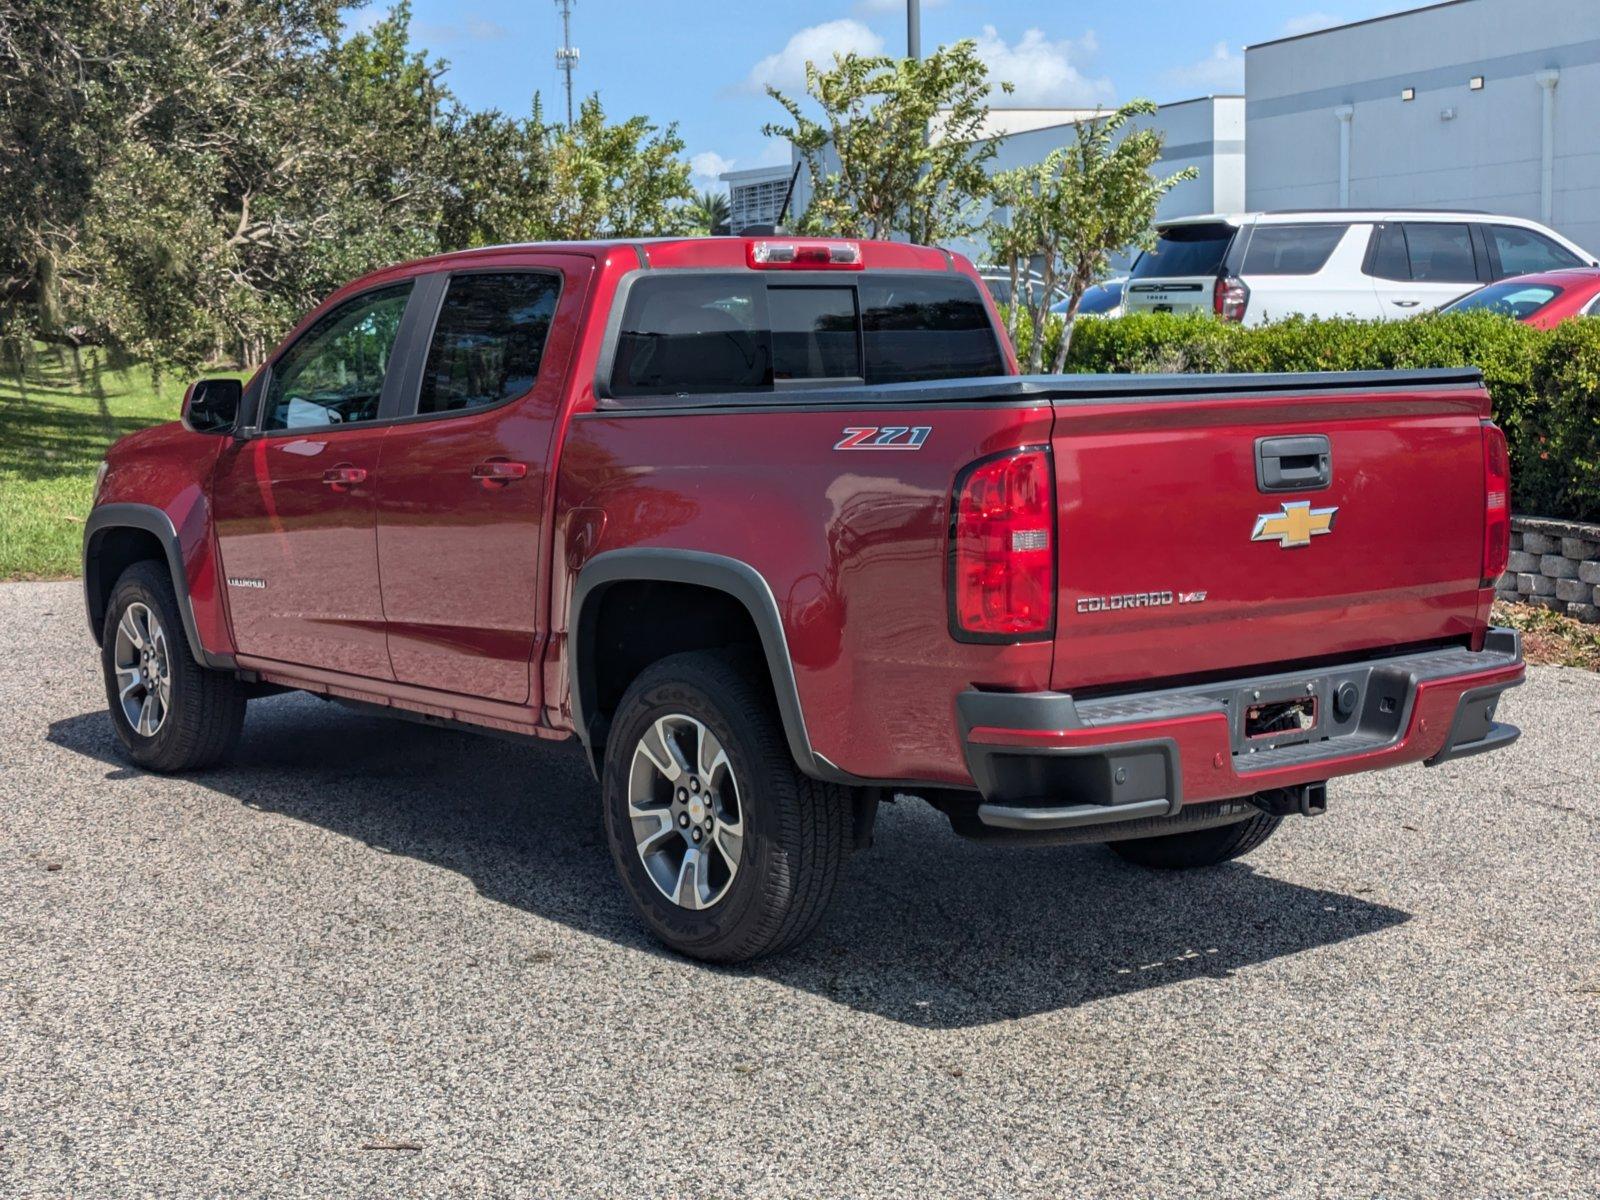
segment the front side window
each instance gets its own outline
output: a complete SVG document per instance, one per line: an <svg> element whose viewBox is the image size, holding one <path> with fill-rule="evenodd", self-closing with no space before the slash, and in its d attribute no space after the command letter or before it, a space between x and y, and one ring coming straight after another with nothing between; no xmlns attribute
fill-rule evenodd
<svg viewBox="0 0 1600 1200"><path fill-rule="evenodd" d="M486 407L527 393L534 385L559 294L560 278L550 274L520 273L455 275L450 279L434 330L421 383L418 412L426 414L452 413Z"/></svg>
<svg viewBox="0 0 1600 1200"><path fill-rule="evenodd" d="M1528 274L1579 266L1583 263L1577 256L1545 236L1520 227L1497 225L1491 225L1488 229L1499 259L1501 274L1505 276Z"/></svg>
<svg viewBox="0 0 1600 1200"><path fill-rule="evenodd" d="M1311 225L1262 225L1257 225L1250 237L1241 272L1245 276L1280 276L1313 275L1323 268L1345 234L1348 226L1333 224Z"/></svg>
<svg viewBox="0 0 1600 1200"><path fill-rule="evenodd" d="M369 292L341 304L321 318L273 364L261 425L264 432L376 421L385 378L411 289L410 282Z"/></svg>

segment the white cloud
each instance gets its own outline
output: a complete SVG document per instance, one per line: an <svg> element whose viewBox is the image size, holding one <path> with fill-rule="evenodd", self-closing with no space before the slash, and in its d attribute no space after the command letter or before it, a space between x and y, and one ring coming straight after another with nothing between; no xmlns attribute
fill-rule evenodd
<svg viewBox="0 0 1600 1200"><path fill-rule="evenodd" d="M751 69L744 85L747 90L761 93L768 85L791 91L804 87L804 65L810 60L824 67L831 65L834 55L852 52L869 55L881 53L885 46L884 39L860 21L844 18L805 28L793 35L782 50L761 60Z"/></svg>
<svg viewBox="0 0 1600 1200"><path fill-rule="evenodd" d="M1242 91L1244 83L1244 55L1232 51L1226 42L1217 42L1208 56L1191 65L1171 70L1165 73L1166 80L1173 86L1209 92L1228 91Z"/></svg>
<svg viewBox="0 0 1600 1200"><path fill-rule="evenodd" d="M491 20L469 15L458 23L413 22L411 28L413 44L422 46L459 43L466 41L495 41L509 39L512 35L505 27Z"/></svg>
<svg viewBox="0 0 1600 1200"><path fill-rule="evenodd" d="M1092 32L1077 40L1050 41L1040 29L1029 28L1015 44L1008 44L991 24L985 26L976 41L978 54L988 66L992 81L1012 83L1015 90L1009 97L996 91L991 97L992 104L1026 107L1087 107L1109 100L1113 92L1109 79L1086 77L1077 64L1094 54L1099 47Z"/></svg>
<svg viewBox="0 0 1600 1200"><path fill-rule="evenodd" d="M1342 23L1342 19L1324 12L1319 11L1304 14L1290 19L1284 23L1283 32L1285 36L1293 36L1323 29Z"/></svg>
<svg viewBox="0 0 1600 1200"><path fill-rule="evenodd" d="M734 169L735 160L709 150L693 154L689 161L691 169L691 180L696 188L708 188L720 186L719 175Z"/></svg>

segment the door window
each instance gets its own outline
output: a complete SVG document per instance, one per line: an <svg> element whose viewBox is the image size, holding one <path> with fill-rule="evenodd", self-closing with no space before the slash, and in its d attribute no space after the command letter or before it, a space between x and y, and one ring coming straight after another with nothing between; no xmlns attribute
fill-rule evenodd
<svg viewBox="0 0 1600 1200"><path fill-rule="evenodd" d="M550 274L524 272L496 274L464 274L451 277L432 337L421 383L418 413L441 414L483 408L527 393L534 386L559 295L560 279Z"/></svg>
<svg viewBox="0 0 1600 1200"><path fill-rule="evenodd" d="M1533 231L1514 226L1492 225L1487 228L1499 259L1501 276L1510 276L1535 273L1583 265L1578 257L1550 239Z"/></svg>
<svg viewBox="0 0 1600 1200"><path fill-rule="evenodd" d="M345 302L322 317L273 364L260 427L265 431L297 429L375 421L378 417L384 381L412 285L408 282L369 292Z"/></svg>
<svg viewBox="0 0 1600 1200"><path fill-rule="evenodd" d="M1403 225L1411 272L1411 279L1418 282L1457 283L1476 283L1478 276L1470 229L1467 224L1412 222Z"/></svg>

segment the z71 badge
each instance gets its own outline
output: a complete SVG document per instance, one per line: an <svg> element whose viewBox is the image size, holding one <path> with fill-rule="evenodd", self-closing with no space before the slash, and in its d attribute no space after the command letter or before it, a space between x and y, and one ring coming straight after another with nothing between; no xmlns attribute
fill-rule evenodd
<svg viewBox="0 0 1600 1200"><path fill-rule="evenodd" d="M907 427L884 426L880 427L848 427L843 430L844 437L834 445L833 450L883 450L912 451L921 449L931 431L929 426Z"/></svg>

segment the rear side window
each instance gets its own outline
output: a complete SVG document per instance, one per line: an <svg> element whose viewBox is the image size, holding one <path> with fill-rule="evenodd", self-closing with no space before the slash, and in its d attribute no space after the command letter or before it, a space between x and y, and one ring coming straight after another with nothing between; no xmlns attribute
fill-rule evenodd
<svg viewBox="0 0 1600 1200"><path fill-rule="evenodd" d="M611 376L611 394L615 397L772 391L781 384L861 380L884 383L1002 374L1007 371L995 330L975 284L965 276L870 276L850 283L804 284L749 275L660 274L638 277L630 288L620 323Z"/></svg>
<svg viewBox="0 0 1600 1200"><path fill-rule="evenodd" d="M1341 224L1302 225L1257 225L1250 236L1240 274L1263 276L1283 275L1287 276L1316 274L1324 267L1349 227Z"/></svg>
<svg viewBox="0 0 1600 1200"><path fill-rule="evenodd" d="M529 392L534 385L559 294L559 279L552 274L521 273L456 275L451 278L435 327L421 384L418 413L438 414L483 408Z"/></svg>
<svg viewBox="0 0 1600 1200"><path fill-rule="evenodd" d="M1506 276L1536 273L1583 265L1579 257L1545 236L1523 228L1513 226L1491 225L1487 229L1498 258L1500 274Z"/></svg>
<svg viewBox="0 0 1600 1200"><path fill-rule="evenodd" d="M1007 370L988 314L970 279L955 277L883 281L865 280L859 285L866 381L870 383L925 381L1002 374Z"/></svg>
<svg viewBox="0 0 1600 1200"><path fill-rule="evenodd" d="M1172 225L1159 231L1155 247L1141 255L1132 268L1132 279L1202 276L1214 277L1219 274L1236 231L1233 226L1225 224Z"/></svg>

